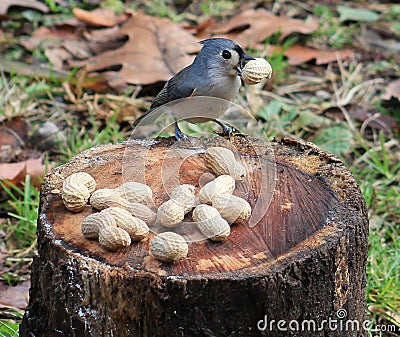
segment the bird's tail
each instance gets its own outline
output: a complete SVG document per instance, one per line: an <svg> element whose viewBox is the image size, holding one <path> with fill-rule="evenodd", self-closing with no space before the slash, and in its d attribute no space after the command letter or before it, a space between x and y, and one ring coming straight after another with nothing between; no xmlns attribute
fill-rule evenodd
<svg viewBox="0 0 400 337"><path fill-rule="evenodd" d="M133 122L132 126L135 127L145 118L149 111L145 112L140 116Z"/></svg>
<svg viewBox="0 0 400 337"><path fill-rule="evenodd" d="M149 110L145 112L140 116L133 122L133 127L135 127L139 125L139 124L144 125L149 125L155 122L156 120L159 116L156 111L158 109L149 109Z"/></svg>

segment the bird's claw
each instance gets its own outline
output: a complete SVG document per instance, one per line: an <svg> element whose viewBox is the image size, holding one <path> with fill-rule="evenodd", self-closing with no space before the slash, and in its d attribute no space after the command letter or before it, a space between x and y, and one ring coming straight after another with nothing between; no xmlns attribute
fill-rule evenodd
<svg viewBox="0 0 400 337"><path fill-rule="evenodd" d="M234 127L233 126L229 126L218 120L215 120L215 122L221 126L222 130L220 131L213 131L220 136L225 137L230 137L234 135L241 136L247 136L247 135L240 132Z"/></svg>
<svg viewBox="0 0 400 337"><path fill-rule="evenodd" d="M175 123L175 138L178 142L179 141L183 139L186 139L187 137L187 135L182 132L179 127L177 123Z"/></svg>

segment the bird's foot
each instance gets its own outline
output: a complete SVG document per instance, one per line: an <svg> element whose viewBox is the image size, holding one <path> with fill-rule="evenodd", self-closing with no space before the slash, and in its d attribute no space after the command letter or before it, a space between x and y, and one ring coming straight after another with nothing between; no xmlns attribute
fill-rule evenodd
<svg viewBox="0 0 400 337"><path fill-rule="evenodd" d="M215 120L216 123L221 126L222 130L220 131L215 131L216 134L223 137L229 137L234 135L241 136L247 136L247 135L240 132L235 128L232 126L227 125L222 122L218 120Z"/></svg>
<svg viewBox="0 0 400 337"><path fill-rule="evenodd" d="M187 137L187 135L182 132L179 127L176 121L175 123L175 138L178 142L179 141L183 139L186 139Z"/></svg>

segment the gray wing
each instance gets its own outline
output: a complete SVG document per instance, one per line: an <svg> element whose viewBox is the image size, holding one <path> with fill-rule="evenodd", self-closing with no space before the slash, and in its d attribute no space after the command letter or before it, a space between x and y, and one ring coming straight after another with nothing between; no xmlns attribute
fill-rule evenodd
<svg viewBox="0 0 400 337"><path fill-rule="evenodd" d="M157 117L153 114L156 108L173 101L179 99L191 96L195 90L195 86L194 81L189 81L186 79L190 78L189 74L190 70L188 68L184 68L184 69L177 73L174 77L167 81L163 88L159 93L153 100L151 104L150 109L144 113L140 116L134 121L133 126L137 125L145 119L145 125L151 124Z"/></svg>
<svg viewBox="0 0 400 337"><path fill-rule="evenodd" d="M190 71L187 67L178 73L165 84L163 88L157 96L152 101L150 109L153 109L175 100L191 96L195 89L195 84L193 83L195 79L189 80L190 78L189 73Z"/></svg>

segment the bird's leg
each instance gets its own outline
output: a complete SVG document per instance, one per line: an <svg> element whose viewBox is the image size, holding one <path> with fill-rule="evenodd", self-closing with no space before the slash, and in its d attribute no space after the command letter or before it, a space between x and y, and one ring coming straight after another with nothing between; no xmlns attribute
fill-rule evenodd
<svg viewBox="0 0 400 337"><path fill-rule="evenodd" d="M245 135L241 133L235 128L227 125L221 121L217 119L213 120L219 125L222 127L222 130L219 132L216 131L217 134L224 137L229 137L235 134L236 135Z"/></svg>
<svg viewBox="0 0 400 337"><path fill-rule="evenodd" d="M178 142L179 141L182 139L187 138L187 137L180 129L178 125L178 123L176 119L174 124L175 126L175 138Z"/></svg>

